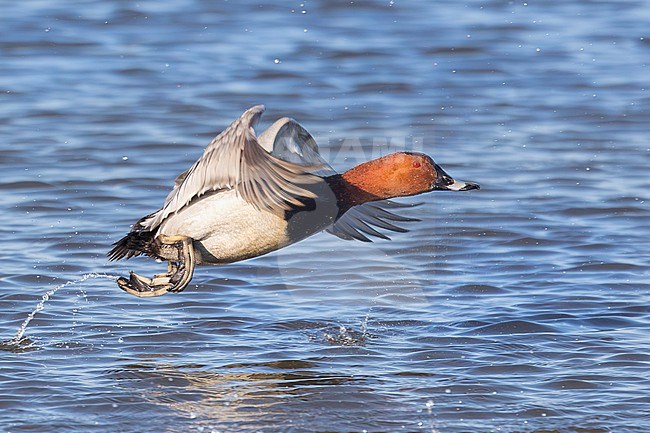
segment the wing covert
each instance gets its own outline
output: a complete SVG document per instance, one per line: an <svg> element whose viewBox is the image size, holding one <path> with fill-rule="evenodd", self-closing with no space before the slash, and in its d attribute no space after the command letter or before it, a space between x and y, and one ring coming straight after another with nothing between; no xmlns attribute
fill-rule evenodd
<svg viewBox="0 0 650 433"><path fill-rule="evenodd" d="M260 210L279 212L290 210L303 205L301 198L315 198L315 194L300 186L317 182L321 179L309 173L308 167L280 159L268 153L259 145L253 129L264 111L264 105L257 105L244 112L241 116L210 142L203 154L190 168L176 178L174 189L168 195L162 208L140 224L150 230L158 226L166 218L189 204L191 200L208 192L234 188L242 198Z"/></svg>

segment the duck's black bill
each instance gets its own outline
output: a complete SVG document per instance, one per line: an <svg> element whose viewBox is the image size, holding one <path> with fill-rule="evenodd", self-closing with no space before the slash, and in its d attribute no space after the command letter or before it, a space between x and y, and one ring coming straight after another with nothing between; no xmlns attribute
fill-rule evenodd
<svg viewBox="0 0 650 433"><path fill-rule="evenodd" d="M474 182L469 182L457 180L454 179L450 176L439 166L435 163L435 168L438 174L436 182L432 184L432 189L435 190L463 191L476 190L480 189L480 185Z"/></svg>
<svg viewBox="0 0 650 433"><path fill-rule="evenodd" d="M452 182L438 183L434 184L433 187L434 190L461 191L465 191L476 190L480 189L480 185L476 183L472 182L468 182L450 179L452 180Z"/></svg>
<svg viewBox="0 0 650 433"><path fill-rule="evenodd" d="M466 184L460 188L459 191L479 190L480 189L480 185L476 183L472 182L463 182Z"/></svg>

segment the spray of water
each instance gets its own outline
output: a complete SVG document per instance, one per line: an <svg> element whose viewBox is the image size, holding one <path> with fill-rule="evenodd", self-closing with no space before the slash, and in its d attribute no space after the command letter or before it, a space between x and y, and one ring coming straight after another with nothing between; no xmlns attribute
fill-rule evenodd
<svg viewBox="0 0 650 433"><path fill-rule="evenodd" d="M106 278L115 280L120 277L106 274L91 273L82 275L79 279L67 282L57 286L49 290L44 294L34 310L27 316L18 330L14 338L8 343L10 344L17 345L21 343L28 325L34 318L37 313L43 310L47 301L59 290L65 287L81 283L89 279L98 278Z"/></svg>
<svg viewBox="0 0 650 433"><path fill-rule="evenodd" d="M367 330L369 317L368 313L361 323L360 331L350 328L340 324L338 328L338 333L330 332L325 332L324 336L327 342L334 345L357 346L364 346L370 336Z"/></svg>

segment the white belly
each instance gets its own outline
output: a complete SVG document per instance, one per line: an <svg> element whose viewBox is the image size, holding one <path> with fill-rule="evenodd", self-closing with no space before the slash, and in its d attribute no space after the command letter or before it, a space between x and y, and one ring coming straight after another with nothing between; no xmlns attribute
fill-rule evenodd
<svg viewBox="0 0 650 433"><path fill-rule="evenodd" d="M337 214L336 201L331 197L327 200L323 200L319 197L316 209L309 211L302 211L295 214L287 221L284 216L258 210L237 196L234 191L225 191L202 197L164 221L158 234L187 236L193 239L196 253L197 264L220 263L233 262L262 255L299 241L320 231L332 224Z"/></svg>

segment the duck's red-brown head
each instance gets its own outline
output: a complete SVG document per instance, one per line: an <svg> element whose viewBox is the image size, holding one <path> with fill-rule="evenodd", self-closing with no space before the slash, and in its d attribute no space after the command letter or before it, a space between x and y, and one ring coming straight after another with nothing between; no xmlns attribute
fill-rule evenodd
<svg viewBox="0 0 650 433"><path fill-rule="evenodd" d="M435 190L442 190L463 191L479 189L479 185L472 182L457 181L450 176L427 155L413 152L398 152L359 165L342 174L341 179L346 186L345 191L340 192L345 196L338 198L349 201L351 206L367 202L405 196L411 196Z"/></svg>

